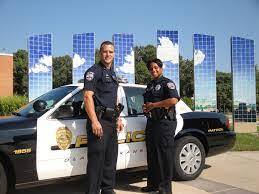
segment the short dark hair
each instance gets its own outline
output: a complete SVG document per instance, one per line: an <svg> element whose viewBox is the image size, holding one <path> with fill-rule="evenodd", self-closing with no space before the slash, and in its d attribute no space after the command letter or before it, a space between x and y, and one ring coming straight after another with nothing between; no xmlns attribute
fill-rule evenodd
<svg viewBox="0 0 259 194"><path fill-rule="evenodd" d="M163 63L160 59L156 58L155 59L149 60L146 65L147 69L150 69L151 63L156 63L161 69L163 67Z"/></svg>
<svg viewBox="0 0 259 194"><path fill-rule="evenodd" d="M98 51L101 51L104 46L108 45L112 45L114 48L114 44L110 41L106 41L102 42L100 46L100 50Z"/></svg>

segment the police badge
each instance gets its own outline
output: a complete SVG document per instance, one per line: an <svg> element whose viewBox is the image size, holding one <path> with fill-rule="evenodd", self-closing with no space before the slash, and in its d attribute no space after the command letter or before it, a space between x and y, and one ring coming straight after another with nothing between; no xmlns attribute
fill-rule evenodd
<svg viewBox="0 0 259 194"><path fill-rule="evenodd" d="M68 149L71 143L72 139L72 132L66 127L61 127L57 129L56 134L56 141L58 146L61 150L65 150Z"/></svg>
<svg viewBox="0 0 259 194"><path fill-rule="evenodd" d="M161 86L161 84L160 86L159 84L155 86L155 90L157 91L160 90Z"/></svg>

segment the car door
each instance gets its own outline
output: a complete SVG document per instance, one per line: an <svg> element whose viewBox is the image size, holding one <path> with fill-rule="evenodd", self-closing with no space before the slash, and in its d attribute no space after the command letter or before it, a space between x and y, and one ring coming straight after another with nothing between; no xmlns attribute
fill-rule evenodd
<svg viewBox="0 0 259 194"><path fill-rule="evenodd" d="M145 88L143 87L123 86L125 87L123 87L126 99L127 107L126 105L127 111L126 109L127 113L125 117L125 123L126 137L125 144L127 148L125 156L125 164L126 168L128 168L147 165L146 164L146 153L145 136L146 118L143 113L142 108L142 106L144 102L142 94L144 93Z"/></svg>
<svg viewBox="0 0 259 194"><path fill-rule="evenodd" d="M87 156L87 143L85 125L86 127L86 115L85 110L83 104L83 94L81 90L66 100L55 110L49 114L46 114L39 118L37 124L37 169L39 180L62 177L84 174L86 173Z"/></svg>

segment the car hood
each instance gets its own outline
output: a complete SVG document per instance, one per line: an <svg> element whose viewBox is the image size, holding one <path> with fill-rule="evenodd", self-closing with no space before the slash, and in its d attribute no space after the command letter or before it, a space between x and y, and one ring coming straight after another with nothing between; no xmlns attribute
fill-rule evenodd
<svg viewBox="0 0 259 194"><path fill-rule="evenodd" d="M11 116L9 117L8 117L0 119L0 131L5 130L25 129L28 128L36 128L37 122L37 118L28 118L20 116Z"/></svg>

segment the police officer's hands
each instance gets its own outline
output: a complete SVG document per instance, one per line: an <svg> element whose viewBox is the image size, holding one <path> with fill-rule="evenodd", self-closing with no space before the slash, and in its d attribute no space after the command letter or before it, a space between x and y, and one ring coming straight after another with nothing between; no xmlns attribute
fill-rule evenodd
<svg viewBox="0 0 259 194"><path fill-rule="evenodd" d="M117 131L120 132L123 130L124 124L122 122L121 118L118 118L116 123Z"/></svg>
<svg viewBox="0 0 259 194"><path fill-rule="evenodd" d="M99 121L94 121L96 122L92 122L92 132L97 136L101 138L103 135L103 130L101 125Z"/></svg>
<svg viewBox="0 0 259 194"><path fill-rule="evenodd" d="M142 108L144 113L148 113L147 112L146 104L143 104Z"/></svg>
<svg viewBox="0 0 259 194"><path fill-rule="evenodd" d="M143 105L143 109L144 113L148 113L150 111L154 108L155 108L155 104L151 102L148 102Z"/></svg>

